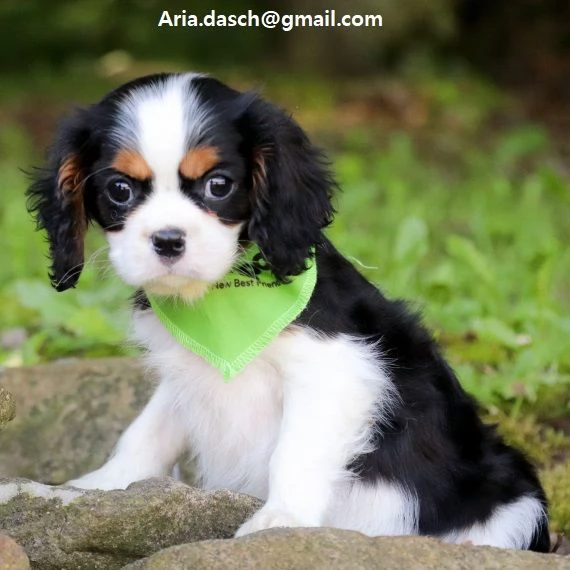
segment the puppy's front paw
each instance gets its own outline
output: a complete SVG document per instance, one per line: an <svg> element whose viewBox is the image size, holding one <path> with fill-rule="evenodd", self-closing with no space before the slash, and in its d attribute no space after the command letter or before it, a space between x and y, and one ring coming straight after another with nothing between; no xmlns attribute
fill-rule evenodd
<svg viewBox="0 0 570 570"><path fill-rule="evenodd" d="M286 512L279 510L262 508L239 528L235 534L235 538L266 529L277 527L289 527L310 526L302 524L297 518Z"/></svg>
<svg viewBox="0 0 570 570"><path fill-rule="evenodd" d="M123 474L122 476L116 473L111 473L107 472L103 469L100 469L73 480L68 481L64 484L78 488L85 489L110 490L119 489L124 489L133 481L128 477Z"/></svg>

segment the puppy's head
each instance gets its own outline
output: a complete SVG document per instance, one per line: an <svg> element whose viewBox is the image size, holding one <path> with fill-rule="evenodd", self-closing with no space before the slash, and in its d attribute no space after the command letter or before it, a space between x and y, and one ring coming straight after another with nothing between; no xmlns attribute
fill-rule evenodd
<svg viewBox="0 0 570 570"><path fill-rule="evenodd" d="M313 245L319 242L322 228L330 222L333 211L330 200L334 182L321 153L311 145L301 128L285 113L255 95L238 92L213 79L197 74L147 76L118 88L96 105L78 111L62 124L51 151L47 167L40 172L28 192L30 210L34 212L39 227L47 230L52 260L51 281L58 291L75 286L83 265L83 240L88 222L92 220L102 226L110 246L110 261L124 281L153 293L195 298L229 271L242 250L250 241L258 244L266 262L280 281L302 272Z"/></svg>

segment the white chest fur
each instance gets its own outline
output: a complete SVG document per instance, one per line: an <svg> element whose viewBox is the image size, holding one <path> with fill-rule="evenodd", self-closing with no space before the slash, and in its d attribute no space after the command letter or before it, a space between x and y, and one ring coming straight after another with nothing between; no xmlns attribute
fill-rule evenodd
<svg viewBox="0 0 570 570"><path fill-rule="evenodd" d="M184 435L191 454L195 457L200 485L206 489L229 488L263 498L267 497L269 460L275 447L282 415L283 397L283 383L276 363L279 359L279 338L267 351L248 366L246 370L228 382L224 381L220 372L174 340L150 310L135 316L133 337L148 349L146 363L155 371L173 404L171 411Z"/></svg>
<svg viewBox="0 0 570 570"><path fill-rule="evenodd" d="M199 482L206 489L225 488L248 493L266 500L264 508L238 531L242 533L278 525L316 526L326 524L370 532L374 529L412 530L414 506L398 488L377 496L374 489L361 489L346 467L355 456L371 449L371 427L389 412L398 396L375 347L347 335L324 336L304 327L292 327L283 332L242 372L226 384L219 371L176 342L150 310L135 314L133 337L149 351L145 361L158 377L159 385L145 409L120 439L114 454L102 468L71 483L84 488L123 488L137 480L166 474L184 451L190 449L197 462ZM357 520L350 520L350 512L359 513ZM352 512L346 503L354 503ZM378 512L385 514L378 520Z"/></svg>

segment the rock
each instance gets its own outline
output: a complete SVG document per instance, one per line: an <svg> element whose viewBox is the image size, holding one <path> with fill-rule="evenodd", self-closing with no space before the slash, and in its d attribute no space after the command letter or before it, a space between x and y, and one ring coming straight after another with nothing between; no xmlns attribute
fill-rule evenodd
<svg viewBox="0 0 570 570"><path fill-rule="evenodd" d="M23 548L16 543L13 539L6 535L0 533L0 570L28 570L30 566L29 560Z"/></svg>
<svg viewBox="0 0 570 570"><path fill-rule="evenodd" d="M7 533L23 546L33 566L48 570L63 569L75 570L82 568L112 570L173 545L210 539L231 537L240 525L261 506L257 499L228 491L205 492L171 479L153 479L131 485L127 490L107 491L91 491L75 489L71 487L53 487L23 479L7 479L0 479L0 531Z"/></svg>
<svg viewBox="0 0 570 570"><path fill-rule="evenodd" d="M10 393L0 386L0 429L15 418L15 404L13 396Z"/></svg>
<svg viewBox="0 0 570 570"><path fill-rule="evenodd" d="M151 382L145 378L136 360L125 358L71 361L31 367L6 369L0 373L0 385L12 393L18 405L18 416L0 435L0 475L24 477L39 481L58 484L101 466L117 441L120 434L144 405L152 392Z"/></svg>
<svg viewBox="0 0 570 570"><path fill-rule="evenodd" d="M570 569L570 559L549 554L544 555L523 551L507 550L494 548L444 544L433 538L419 537L381 537L371 538L352 531L313 528L309 529L278 529L266 531L234 540L212 540L168 548L148 558L126 566L124 570L174 570L191 568L195 570L249 570L253 568L280 570L381 570L502 570L506 569L529 570L555 570Z"/></svg>
<svg viewBox="0 0 570 570"><path fill-rule="evenodd" d="M552 533L551 536L552 552L553 552L559 555L570 556L570 541L568 538L561 534Z"/></svg>
<svg viewBox="0 0 570 570"><path fill-rule="evenodd" d="M102 466L122 432L147 402L153 390L153 380L145 375L137 359L129 358L108 358L104 359L68 361L32 367L6 369L0 372L0 386L10 391L17 403L18 415L10 425L0 432L0 476L23 477L52 484L59 484ZM185 481L191 477L191 468L185 469Z"/></svg>

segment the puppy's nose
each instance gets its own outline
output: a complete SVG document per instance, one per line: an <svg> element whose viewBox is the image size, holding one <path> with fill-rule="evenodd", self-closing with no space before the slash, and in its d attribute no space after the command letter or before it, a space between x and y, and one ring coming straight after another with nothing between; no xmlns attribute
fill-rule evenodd
<svg viewBox="0 0 570 570"><path fill-rule="evenodd" d="M177 228L166 228L155 232L151 235L151 239L154 249L159 256L167 258L173 258L181 256L185 249L185 232Z"/></svg>

